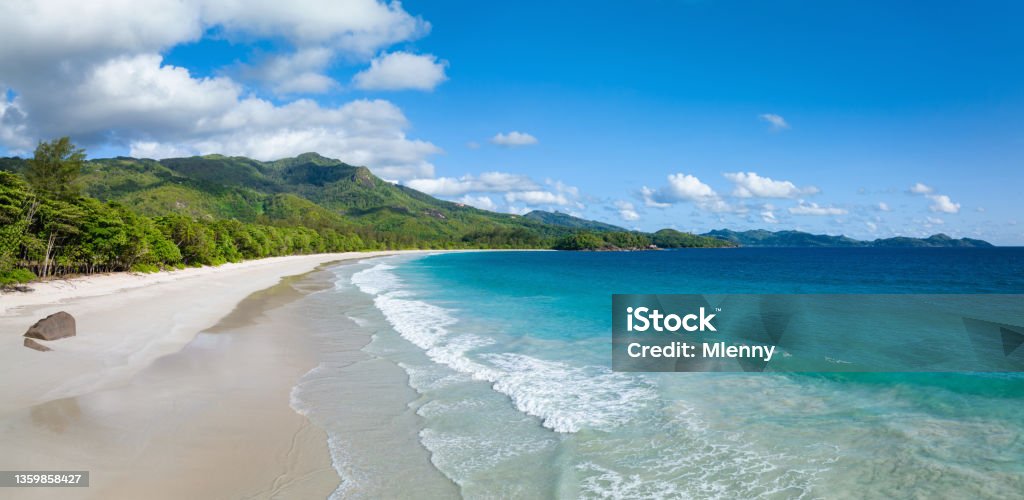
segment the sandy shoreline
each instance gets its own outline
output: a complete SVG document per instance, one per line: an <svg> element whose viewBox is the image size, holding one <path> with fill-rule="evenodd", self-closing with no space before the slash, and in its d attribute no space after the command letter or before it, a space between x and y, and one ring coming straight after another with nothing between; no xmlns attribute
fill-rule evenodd
<svg viewBox="0 0 1024 500"><path fill-rule="evenodd" d="M150 275L109 275L36 285L35 292L0 295L0 365L5 382L0 385L0 441L5 443L0 470L92 470L92 487L60 490L62 498L212 498L325 497L336 488L339 480L331 465L324 432L288 406L290 389L314 364L314 343L303 335L287 335L302 330L302 313L286 306L302 295L287 277L308 273L324 263L389 255L396 251L288 257ZM23 331L39 318L59 310L70 312L78 321L78 336L48 343L55 351L42 353L21 346ZM56 492L49 488L7 490L21 498L44 498Z"/></svg>
<svg viewBox="0 0 1024 500"><path fill-rule="evenodd" d="M270 258L214 267L197 268L143 275L123 273L94 276L35 284L31 292L13 292L0 295L0 364L6 379L32 382L0 385L0 416L13 410L94 391L126 380L159 357L178 351L201 331L212 326L251 293L271 287L284 277L306 273L325 263L390 255L398 252L340 253ZM77 319L78 336L47 343L54 352L40 353L23 347L21 335L37 320L58 311L67 311ZM46 360L46 370L40 370L40 360Z"/></svg>

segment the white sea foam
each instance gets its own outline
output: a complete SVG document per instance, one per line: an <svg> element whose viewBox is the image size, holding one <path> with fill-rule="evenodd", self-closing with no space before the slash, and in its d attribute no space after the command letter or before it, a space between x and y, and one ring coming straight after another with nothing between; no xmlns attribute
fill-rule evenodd
<svg viewBox="0 0 1024 500"><path fill-rule="evenodd" d="M328 450L331 457L332 466L340 479L339 485L329 498L335 500L346 498L356 485L356 476L350 468L351 458L345 444L335 433L327 432L328 438ZM337 368L322 362L306 373L291 390L289 399L290 407L299 414L311 420L315 420L311 414L314 410L314 405L303 397L307 393L306 385L313 383L321 375L332 372Z"/></svg>
<svg viewBox="0 0 1024 500"><path fill-rule="evenodd" d="M576 432L583 428L611 429L633 419L636 415L649 409L648 405L656 400L657 394L653 386L643 379L610 371L606 368L591 366L577 367L561 362L543 360L520 354L505 353L501 354L487 354L482 357L500 370L500 375L494 379L494 389L509 396L520 411L543 418L544 426L559 432Z"/></svg>
<svg viewBox="0 0 1024 500"><path fill-rule="evenodd" d="M351 315L346 313L346 317L355 323L358 327L364 327L368 326L371 322L367 319L356 316Z"/></svg>
<svg viewBox="0 0 1024 500"><path fill-rule="evenodd" d="M381 263L365 270L354 273L351 278L351 282L357 286L362 292L372 295L377 295L387 290L394 289L399 283L397 276L390 272L395 266Z"/></svg>
<svg viewBox="0 0 1024 500"><path fill-rule="evenodd" d="M461 486L465 486L466 480L481 472L491 470L503 462L525 455L535 455L554 446L554 442L549 440L509 439L486 433L469 434L454 432L448 432L428 428L420 431L420 439L424 446L433 452L432 461L443 470L449 471L451 479Z"/></svg>
<svg viewBox="0 0 1024 500"><path fill-rule="evenodd" d="M585 428L606 429L618 426L645 410L647 404L656 400L657 395L652 384L639 377L616 373L602 367L591 366L577 367L564 362L544 360L522 354L510 353L495 353L483 354L474 359L470 352L495 344L493 340L476 335L451 333L457 321L448 310L410 297L401 287L401 281L392 271L396 267L386 264L380 264L353 275L352 282L365 292L375 296L374 303L400 335L425 351L431 360L477 379L491 382L493 389L508 396L520 411L540 418L544 426L558 432L573 433Z"/></svg>
<svg viewBox="0 0 1024 500"><path fill-rule="evenodd" d="M441 368L433 364L429 366L423 365L413 365L405 363L397 363L407 373L411 386L421 392L438 390L471 380L473 379L470 375Z"/></svg>

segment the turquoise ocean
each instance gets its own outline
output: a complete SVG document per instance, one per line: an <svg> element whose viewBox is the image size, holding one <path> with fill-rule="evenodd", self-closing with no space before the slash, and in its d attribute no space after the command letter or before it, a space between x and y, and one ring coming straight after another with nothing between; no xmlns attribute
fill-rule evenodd
<svg viewBox="0 0 1024 500"><path fill-rule="evenodd" d="M611 294L797 293L802 294L1024 294L1024 249L692 249L654 252L472 252L378 259L336 268L336 294L362 295L369 307L349 309L348 317L364 326L378 321L366 352L401 367L418 397L410 406L418 417L416 435L436 468L468 498L1024 498L1024 378L1021 374L941 373L760 374L732 373L621 373L610 371ZM334 458L345 457L345 436L331 434Z"/></svg>

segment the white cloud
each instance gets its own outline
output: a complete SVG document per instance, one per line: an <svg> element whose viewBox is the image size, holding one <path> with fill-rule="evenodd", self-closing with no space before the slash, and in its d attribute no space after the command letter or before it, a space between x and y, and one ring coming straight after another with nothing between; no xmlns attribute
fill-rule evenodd
<svg viewBox="0 0 1024 500"><path fill-rule="evenodd" d="M940 225L944 224L944 220L940 218L934 217L926 217L926 226L935 225Z"/></svg>
<svg viewBox="0 0 1024 500"><path fill-rule="evenodd" d="M418 55L405 52L393 52L374 59L369 68L358 73L353 78L353 84L358 88L366 90L403 90L407 89L431 91L438 85L447 80L445 70L448 65L447 61L438 61L436 56L430 54Z"/></svg>
<svg viewBox="0 0 1024 500"><path fill-rule="evenodd" d="M725 202L711 187L690 174L677 173L667 176L668 185L657 189L653 189L646 186L641 187L641 196L647 207L666 208L677 202L693 202L700 209L716 213L727 212L745 213L747 208L740 206L734 207Z"/></svg>
<svg viewBox="0 0 1024 500"><path fill-rule="evenodd" d="M625 221L636 221L640 219L640 215L636 210L633 204L625 201L615 201L614 205L620 217Z"/></svg>
<svg viewBox="0 0 1024 500"><path fill-rule="evenodd" d="M529 207L524 206L520 207L512 205L507 205L505 211L510 214L523 215L532 211L533 210Z"/></svg>
<svg viewBox="0 0 1024 500"><path fill-rule="evenodd" d="M891 209L887 203L883 202L879 202L875 207L878 211L888 212L892 210Z"/></svg>
<svg viewBox="0 0 1024 500"><path fill-rule="evenodd" d="M959 212L961 205L952 201L948 195L930 195L927 197L933 201L933 202L929 209L933 212L937 212L954 214Z"/></svg>
<svg viewBox="0 0 1024 500"><path fill-rule="evenodd" d="M558 181L550 179L546 179L545 184L552 187L559 193L566 194L573 198L578 198L580 194L578 188L564 183L562 181Z"/></svg>
<svg viewBox="0 0 1024 500"><path fill-rule="evenodd" d="M910 193L924 196L932 201L929 210L933 212L953 214L959 213L961 205L952 201L948 195L940 194L932 194L936 191L931 187L920 182L913 185L909 190Z"/></svg>
<svg viewBox="0 0 1024 500"><path fill-rule="evenodd" d="M760 214L763 222L771 224L776 224L779 222L775 215L773 211L768 209L764 209L766 210L762 210Z"/></svg>
<svg viewBox="0 0 1024 500"><path fill-rule="evenodd" d="M294 0L287 2L260 0L246 2L215 0L190 2L200 7L204 23L223 26L229 36L283 38L298 46L322 45L356 56L369 57L381 49L399 42L416 39L429 32L430 24L404 11L400 2L385 3L375 0ZM130 2L137 6L139 2Z"/></svg>
<svg viewBox="0 0 1024 500"><path fill-rule="evenodd" d="M31 150L33 143L27 131L26 117L16 97L12 98L8 95L8 90L0 86L0 145L5 145L13 154L26 154Z"/></svg>
<svg viewBox="0 0 1024 500"><path fill-rule="evenodd" d="M242 74L247 77L262 81L268 82L275 93L282 94L311 93L324 93L339 87L338 82L323 73L335 55L332 50L324 47L314 47L300 50L290 54L269 57L254 67L243 66Z"/></svg>
<svg viewBox="0 0 1024 500"><path fill-rule="evenodd" d="M76 67L83 63L87 66L96 62L128 53L143 53L159 51L180 43L197 40L202 34L204 23L201 14L201 6L196 2L182 2L174 0L98 0L87 2L72 0L51 0L39 2L0 1L0 19L4 19L4 29L0 31L0 73L9 85L38 71L51 74L56 72L77 73ZM64 68L54 68L59 63L64 63Z"/></svg>
<svg viewBox="0 0 1024 500"><path fill-rule="evenodd" d="M180 148L172 144L166 144L154 142L139 141L132 144L130 155L139 158L157 159L170 158L176 158L192 156L194 152L184 148Z"/></svg>
<svg viewBox="0 0 1024 500"><path fill-rule="evenodd" d="M407 182L406 186L428 194L440 196L457 196L473 192L500 192L538 190L540 186L528 177L520 175L501 172L485 172L478 176L466 175L458 178L446 177L413 179Z"/></svg>
<svg viewBox="0 0 1024 500"><path fill-rule="evenodd" d="M640 193L645 205L646 206L656 208L667 208L671 206L671 203L656 200L663 199L661 194L658 191L643 185Z"/></svg>
<svg viewBox="0 0 1024 500"><path fill-rule="evenodd" d="M492 198L484 196L476 196L482 193L500 193L506 204L505 211L512 213L526 213L534 206L553 205L582 209L586 207L579 201L580 193L578 188L556 180L548 179L540 183L526 176L502 172L487 172L477 175L466 175L459 177L417 178L405 182L406 186L431 195L446 197L463 196L456 201L480 207L486 206L497 208Z"/></svg>
<svg viewBox="0 0 1024 500"><path fill-rule="evenodd" d="M866 226L872 233L877 232L878 227L875 223L870 221L866 221L865 224Z"/></svg>
<svg viewBox="0 0 1024 500"><path fill-rule="evenodd" d="M759 119L766 122L770 124L772 130L779 131L791 128L790 126L783 117L777 114L767 113L758 116Z"/></svg>
<svg viewBox="0 0 1024 500"><path fill-rule="evenodd" d="M379 50L396 43L418 38L429 32L430 24L405 12L399 2L383 3L376 0L294 0L290 2L259 0L247 2L212 0L94 0L87 2L72 0L48 0L43 2L0 2L0 18L5 20L4 29L0 31L0 73L8 77L13 73L50 72L54 69L72 73L103 60L124 55L159 52L178 44L198 40L206 29L222 28L222 36L234 41L250 41L255 38L283 39L300 50L321 47L349 56L367 59ZM56 69L55 63L65 63Z"/></svg>
<svg viewBox="0 0 1024 500"><path fill-rule="evenodd" d="M572 202L568 197L561 193L556 193L545 191L536 190L534 191L522 191L505 193L504 197L507 203L511 204L517 202L521 202L527 205L570 205Z"/></svg>
<svg viewBox="0 0 1024 500"><path fill-rule="evenodd" d="M516 147L536 144L538 142L537 138L527 133L513 131L506 134L504 133L499 133L492 137L490 141L495 144L508 147Z"/></svg>
<svg viewBox="0 0 1024 500"><path fill-rule="evenodd" d="M456 200L460 203L484 210L492 211L496 211L498 205L488 196L474 196L466 195Z"/></svg>
<svg viewBox="0 0 1024 500"><path fill-rule="evenodd" d="M789 213L796 215L821 216L836 215L842 215L849 212L845 209L834 207L824 207L820 206L816 203L808 203L803 200L800 200L797 206L788 208Z"/></svg>
<svg viewBox="0 0 1024 500"><path fill-rule="evenodd" d="M689 174L677 173L667 176L668 186L655 191L645 187L643 188L655 202L663 204L670 204L674 202L685 201L695 201L718 196L714 190L708 185L702 182L695 176Z"/></svg>
<svg viewBox="0 0 1024 500"><path fill-rule="evenodd" d="M406 138L408 123L400 109L386 101L359 100L331 107L300 99L277 104L254 96L242 81L228 77L196 78L187 69L164 64L160 53L176 45L197 40L208 30L217 29L226 39L244 44L271 38L282 41L288 55L270 57L253 66L243 66L239 76L264 81L280 93L324 91L334 84L321 72L333 59L367 60L382 48L426 34L430 25L406 13L398 2L386 4L373 0L272 2L216 2L212 0L100 0L88 2L56 0L44 2L0 2L0 16L5 26L0 35L0 88L9 88L17 98L0 97L0 145L17 151L42 139L68 135L84 146L108 145L124 147L149 156L213 153L244 155L260 159L273 159L313 150L351 163L368 165L380 176L394 179L433 176L433 167L427 159L441 150L428 142Z"/></svg>
<svg viewBox="0 0 1024 500"><path fill-rule="evenodd" d="M813 186L799 188L793 183L789 181L780 181L760 176L754 172L723 173L723 176L736 185L731 195L741 198L749 198L753 197L764 198L796 198L800 196L816 194L821 191Z"/></svg>
<svg viewBox="0 0 1024 500"><path fill-rule="evenodd" d="M928 194L934 192L933 188L929 186L919 182L913 185L909 188L909 192L915 194Z"/></svg>

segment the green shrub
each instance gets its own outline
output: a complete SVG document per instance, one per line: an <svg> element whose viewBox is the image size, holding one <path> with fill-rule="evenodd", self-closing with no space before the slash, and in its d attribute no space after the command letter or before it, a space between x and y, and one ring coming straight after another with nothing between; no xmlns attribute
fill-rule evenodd
<svg viewBox="0 0 1024 500"><path fill-rule="evenodd" d="M25 269L16 268L6 271L0 271L0 288L10 287L11 286L26 283L36 279L36 275L30 271Z"/></svg>
<svg viewBox="0 0 1024 500"><path fill-rule="evenodd" d="M131 268L131 272L140 273L155 273L161 270L158 266L151 264L136 263Z"/></svg>

